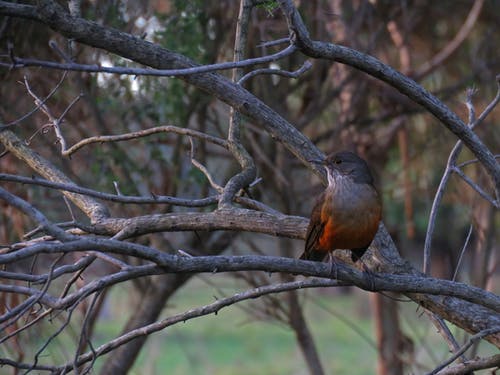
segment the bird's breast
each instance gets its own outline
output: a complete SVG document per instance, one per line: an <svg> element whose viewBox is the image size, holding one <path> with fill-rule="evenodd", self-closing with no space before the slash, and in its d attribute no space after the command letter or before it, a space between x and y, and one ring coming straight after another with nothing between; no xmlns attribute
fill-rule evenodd
<svg viewBox="0 0 500 375"><path fill-rule="evenodd" d="M320 248L350 249L367 247L371 242L376 234L381 217L381 204L377 193L373 186L369 184L358 184L351 181L344 182L338 181L334 186L330 185L325 192L324 197L325 197L321 211L321 221L325 223L322 236L319 242Z"/></svg>

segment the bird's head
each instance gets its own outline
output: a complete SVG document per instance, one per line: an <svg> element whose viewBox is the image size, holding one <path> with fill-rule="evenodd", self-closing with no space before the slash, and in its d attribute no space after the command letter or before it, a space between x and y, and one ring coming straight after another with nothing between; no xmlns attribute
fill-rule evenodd
<svg viewBox="0 0 500 375"><path fill-rule="evenodd" d="M329 185L334 184L337 179L350 178L353 182L363 184L373 184L373 178L366 162L353 152L342 151L328 155L326 159L320 160L312 160L312 162L323 165L327 172Z"/></svg>

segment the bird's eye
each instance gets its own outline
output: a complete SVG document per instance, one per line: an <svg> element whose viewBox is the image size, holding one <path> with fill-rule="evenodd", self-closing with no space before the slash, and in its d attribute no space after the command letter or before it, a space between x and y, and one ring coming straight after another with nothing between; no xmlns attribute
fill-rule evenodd
<svg viewBox="0 0 500 375"><path fill-rule="evenodd" d="M336 164L341 164L342 162L342 160L340 159L335 159L334 162Z"/></svg>

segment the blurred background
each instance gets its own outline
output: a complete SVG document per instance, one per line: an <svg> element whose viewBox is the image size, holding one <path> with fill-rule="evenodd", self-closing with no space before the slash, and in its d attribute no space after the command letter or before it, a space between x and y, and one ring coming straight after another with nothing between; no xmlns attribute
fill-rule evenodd
<svg viewBox="0 0 500 375"><path fill-rule="evenodd" d="M303 374L308 372L301 351L299 328L292 315L298 302L315 341L326 373L368 374L377 372L377 303L390 303L400 347L399 360L406 373L422 373L449 356L448 348L416 305L373 296L353 288L336 288L275 295L231 307L217 314L175 326L154 335L127 355L133 374L255 374ZM248 80L244 86L298 128L325 153L346 149L357 152L369 162L383 197L385 222L402 256L421 269L423 244L432 201L456 137L422 108L383 83L339 63L312 59L313 68L297 79L263 75ZM465 90L475 87L474 103L479 114L496 94L495 75L500 72L499 40L500 4L498 0L472 1L361 1L296 1L313 39L342 44L374 56L416 80L466 120ZM84 95L66 116L62 129L70 145L85 137L125 133L161 125L187 127L226 138L230 108L213 97L174 78L136 77L70 72L46 105L59 116L80 93ZM38 111L14 129L30 146L62 169L71 179L82 186L113 193L116 181L122 194L143 195L157 194L196 198L215 193L202 173L191 164L189 139L171 134L161 134L128 142L89 145L69 158L63 158L44 114ZM130 0L126 1L82 1L82 16L139 36L205 64L232 60L239 1ZM142 320L146 309L160 319L253 286L288 280L285 276L246 272L233 275L169 275L141 279L111 288L102 297L92 330L95 347ZM432 276L451 279L469 231L473 230L457 279L499 293L498 278L494 278L498 260L499 218L493 207L454 175L447 186L433 239ZM250 189L251 196L286 214L308 216L316 195L322 190L321 182L283 147L248 119L244 119L243 142L255 160L261 182ZM137 241L171 253L180 248L192 254L264 254L297 257L302 251L303 241L273 238L252 233L194 232L148 234ZM36 22L4 18L0 20L0 45L3 52L10 43L16 56L60 61L49 45L51 40L81 63L121 66L134 65L122 58L69 41ZM36 107L23 82L25 75L33 91L43 98L62 80L62 71L42 69L0 70L0 120L8 124ZM288 36L286 23L274 1L262 1L252 12L246 56L255 57L276 52L280 47L263 47L259 44ZM34 203L55 223L71 220L65 204L58 191L16 184L3 184L12 192ZM239 168L226 150L199 142L195 154L221 185L225 183ZM0 202L0 243L18 242L33 226L23 215ZM174 206L108 204L115 217L188 210ZM500 111L496 108L476 132L495 154L499 152L500 134L493 126L500 121ZM2 346L0 352L29 357L46 336L25 334L16 345ZM70 330L49 346L46 361L69 359L65 348L77 337ZM1 172L31 176L33 172L8 153L0 159ZM463 171L486 190L491 191L490 181L476 162L465 166ZM298 69L306 58L296 53L273 66L292 71ZM108 272L103 263L86 271L90 279ZM114 354L98 359L97 369L105 373ZM476 353L494 353L493 345L485 344L473 349ZM459 162L474 159L471 153L464 148ZM81 324L84 311L75 313L72 324ZM42 269L50 263L50 257L31 266ZM51 335L51 323L45 323L41 331ZM457 338L461 343L467 338L459 331Z"/></svg>

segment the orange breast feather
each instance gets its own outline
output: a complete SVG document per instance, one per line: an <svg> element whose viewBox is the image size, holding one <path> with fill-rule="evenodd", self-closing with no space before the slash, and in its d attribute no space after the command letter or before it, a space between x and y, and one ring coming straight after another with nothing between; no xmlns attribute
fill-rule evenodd
<svg viewBox="0 0 500 375"><path fill-rule="evenodd" d="M334 222L332 218L327 216L325 219L326 223L324 226L318 242L317 250L328 252L334 250L335 229Z"/></svg>

